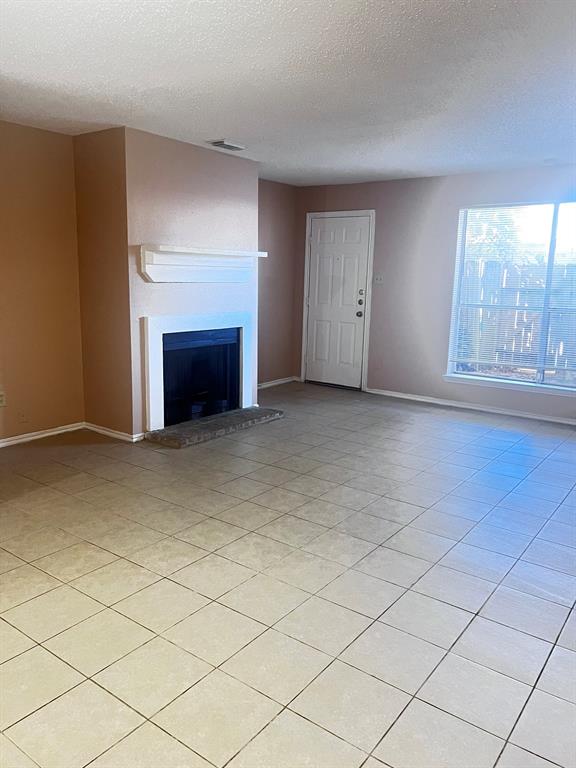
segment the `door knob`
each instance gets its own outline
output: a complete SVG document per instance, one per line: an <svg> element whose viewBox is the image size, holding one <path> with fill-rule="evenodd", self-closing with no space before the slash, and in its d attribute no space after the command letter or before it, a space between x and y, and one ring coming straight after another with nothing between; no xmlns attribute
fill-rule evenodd
<svg viewBox="0 0 576 768"><path fill-rule="evenodd" d="M363 312L361 311L357 311L356 314L357 317L361 317L363 316Z"/></svg>

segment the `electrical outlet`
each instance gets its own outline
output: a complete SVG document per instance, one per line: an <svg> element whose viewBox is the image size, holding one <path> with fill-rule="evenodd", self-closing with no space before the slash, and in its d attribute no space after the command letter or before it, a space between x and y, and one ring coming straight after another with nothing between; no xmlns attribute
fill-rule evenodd
<svg viewBox="0 0 576 768"><path fill-rule="evenodd" d="M6 399L6 395L5 393L0 391L0 407L5 407L7 404Z"/></svg>
<svg viewBox="0 0 576 768"><path fill-rule="evenodd" d="M378 285L382 284L385 282L384 278L384 274L380 273L376 273L374 276L373 282Z"/></svg>

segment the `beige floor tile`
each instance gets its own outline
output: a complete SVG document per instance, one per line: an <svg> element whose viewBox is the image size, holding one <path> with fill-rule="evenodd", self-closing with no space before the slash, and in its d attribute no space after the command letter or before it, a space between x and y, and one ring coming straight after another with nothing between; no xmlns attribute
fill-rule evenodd
<svg viewBox="0 0 576 768"><path fill-rule="evenodd" d="M338 577L319 592L319 596L337 604L372 618L377 618L395 601L404 593L404 589L392 584L360 572L350 570Z"/></svg>
<svg viewBox="0 0 576 768"><path fill-rule="evenodd" d="M295 550L294 548L286 544L255 533L251 533L219 550L219 554L251 569L262 570L279 561Z"/></svg>
<svg viewBox="0 0 576 768"><path fill-rule="evenodd" d="M4 511L0 516L0 541L4 541L23 536L30 533L40 530L46 526L43 523L36 520L30 515L26 514L23 510L12 506L9 511Z"/></svg>
<svg viewBox="0 0 576 768"><path fill-rule="evenodd" d="M169 575L191 563L196 561L207 555L207 551L174 538L165 538L152 545L131 553L128 559L155 573L165 576Z"/></svg>
<svg viewBox="0 0 576 768"><path fill-rule="evenodd" d="M293 511L292 515L326 527L333 527L355 513L350 508L344 507L317 499L314 499Z"/></svg>
<svg viewBox="0 0 576 768"><path fill-rule="evenodd" d="M505 587L499 587L490 598L482 609L480 615L498 622L548 641L554 642L558 635L568 614L568 609L563 606Z"/></svg>
<svg viewBox="0 0 576 768"><path fill-rule="evenodd" d="M85 678L70 667L42 648L38 646L4 663L0 668L0 728L5 729L45 704L59 696L81 682Z"/></svg>
<svg viewBox="0 0 576 768"><path fill-rule="evenodd" d="M537 538L531 543L522 556L522 560L545 567L562 571L572 576L576 576L576 552L573 546L566 546ZM574 536L576 536L576 526L565 526L574 531Z"/></svg>
<svg viewBox="0 0 576 768"><path fill-rule="evenodd" d="M316 678L290 705L291 709L353 745L368 752L373 749L386 730L393 722L410 700L408 695L354 668L340 662L336 661Z"/></svg>
<svg viewBox="0 0 576 768"><path fill-rule="evenodd" d="M198 611L180 623L163 633L164 637L198 657L215 666L219 665L263 632L266 627L262 624L248 617L217 603L213 603Z"/></svg>
<svg viewBox="0 0 576 768"><path fill-rule="evenodd" d="M358 768L366 757L364 753L295 714L287 711L278 717L229 763L229 768L291 768L307 766L318 768Z"/></svg>
<svg viewBox="0 0 576 768"><path fill-rule="evenodd" d="M361 474L344 481L344 484L351 487L378 495L383 495L387 493L398 485L397 481L392 480L373 474Z"/></svg>
<svg viewBox="0 0 576 768"><path fill-rule="evenodd" d="M273 701L220 671L215 670L153 718L156 723L211 762L221 767L279 712L280 706Z"/></svg>
<svg viewBox="0 0 576 768"><path fill-rule="evenodd" d="M25 565L0 575L0 613L46 592L62 584L59 581L30 565Z"/></svg>
<svg viewBox="0 0 576 768"><path fill-rule="evenodd" d="M290 470L272 466L265 466L267 467L262 467L247 475L248 479L275 486L279 486L298 477L298 473Z"/></svg>
<svg viewBox="0 0 576 768"><path fill-rule="evenodd" d="M266 574L304 590L314 593L326 585L346 570L345 566L302 551L294 551L282 560L266 569Z"/></svg>
<svg viewBox="0 0 576 768"><path fill-rule="evenodd" d="M244 500L248 500L271 489L271 485L264 483L245 477L240 477L220 485L215 489L230 496Z"/></svg>
<svg viewBox="0 0 576 768"><path fill-rule="evenodd" d="M576 730L573 725L576 720L576 705L541 691L535 690L530 698L510 738L512 743L566 768L570 768L573 764L576 751Z"/></svg>
<svg viewBox="0 0 576 768"><path fill-rule="evenodd" d="M568 574L519 560L512 568L502 582L503 585L538 597L570 607L574 604L576 597L576 578Z"/></svg>
<svg viewBox="0 0 576 768"><path fill-rule="evenodd" d="M454 642L473 618L473 614L451 605L412 591L408 591L379 617L382 622L446 649L450 648Z"/></svg>
<svg viewBox="0 0 576 768"><path fill-rule="evenodd" d="M530 687L478 664L449 653L419 691L418 697L423 700L493 734L502 738L507 738L531 691Z"/></svg>
<svg viewBox="0 0 576 768"><path fill-rule="evenodd" d="M274 630L268 630L229 660L223 666L224 671L277 701L285 705L295 696L321 671L330 663L331 658L325 654L280 633Z"/></svg>
<svg viewBox="0 0 576 768"><path fill-rule="evenodd" d="M551 655L537 684L537 688L551 694L576 704L576 652L559 647L555 647Z"/></svg>
<svg viewBox="0 0 576 768"><path fill-rule="evenodd" d="M310 597L308 593L291 585L262 574L260 574L240 585L220 598L219 602L241 613L270 626Z"/></svg>
<svg viewBox="0 0 576 768"><path fill-rule="evenodd" d="M214 554L212 554L187 566L171 575L171 580L175 581L213 599L217 598L255 575L254 571L240 564Z"/></svg>
<svg viewBox="0 0 576 768"><path fill-rule="evenodd" d="M343 506L358 511L366 507L370 504L378 500L379 495L355 488L342 485L329 491L321 496L321 500Z"/></svg>
<svg viewBox="0 0 576 768"><path fill-rule="evenodd" d="M319 466L317 466L309 473L313 476L332 481L339 484L344 483L351 479L360 475L360 471L347 468L334 464L319 462ZM319 439L323 436L319 436Z"/></svg>
<svg viewBox="0 0 576 768"><path fill-rule="evenodd" d="M123 701L146 717L152 716L211 671L213 667L166 640L157 637L133 651L95 676L94 680Z"/></svg>
<svg viewBox="0 0 576 768"><path fill-rule="evenodd" d="M541 671L552 648L550 643L481 617L476 617L456 643L452 650L456 654L527 684L534 685L537 677Z"/></svg>
<svg viewBox="0 0 576 768"><path fill-rule="evenodd" d="M401 525L390 521L360 512L356 512L338 524L337 530L367 541L377 544L384 542L395 534L401 529Z"/></svg>
<svg viewBox="0 0 576 768"><path fill-rule="evenodd" d="M518 558L531 542L531 537L520 533L516 533L496 526L485 523L481 523L463 538L463 542L475 546L502 554Z"/></svg>
<svg viewBox="0 0 576 768"><path fill-rule="evenodd" d="M333 655L338 654L370 625L371 620L366 617L323 599L313 596L286 616L274 626L277 630L324 652Z"/></svg>
<svg viewBox="0 0 576 768"><path fill-rule="evenodd" d="M90 764L90 768L161 768L205 768L212 768L209 763L182 744L151 723L145 723Z"/></svg>
<svg viewBox="0 0 576 768"><path fill-rule="evenodd" d="M110 605L159 580L159 576L133 563L123 560L116 560L110 564L89 573L71 582L72 586L106 605Z"/></svg>
<svg viewBox="0 0 576 768"><path fill-rule="evenodd" d="M201 595L179 584L164 579L149 586L115 604L114 608L119 612L156 633L162 632L193 613L209 603L208 599Z"/></svg>
<svg viewBox="0 0 576 768"><path fill-rule="evenodd" d="M404 587L410 587L424 574L431 568L432 564L428 561L384 547L379 547L355 564L354 569Z"/></svg>
<svg viewBox="0 0 576 768"><path fill-rule="evenodd" d="M126 556L134 551L150 545L164 538L165 534L134 522L133 526L122 531L111 531L96 537L91 537L90 542L119 556Z"/></svg>
<svg viewBox="0 0 576 768"><path fill-rule="evenodd" d="M43 768L77 768L86 764L143 722L141 717L90 681L88 680L10 728L7 735Z"/></svg>
<svg viewBox="0 0 576 768"><path fill-rule="evenodd" d="M313 540L326 531L326 527L317 524L291 515L286 514L265 525L258 530L258 533L262 535L295 547L299 547Z"/></svg>
<svg viewBox="0 0 576 768"><path fill-rule="evenodd" d="M310 500L310 497L291 491L279 487L275 487L270 490L258 495L251 500L255 503L273 510L284 513L290 512L301 506Z"/></svg>
<svg viewBox="0 0 576 768"><path fill-rule="evenodd" d="M515 559L508 556L462 543L458 543L443 557L439 564L490 581L499 582L515 563Z"/></svg>
<svg viewBox="0 0 576 768"><path fill-rule="evenodd" d="M214 516L228 508L235 506L238 502L237 498L211 490L202 489L193 493L186 506L204 515Z"/></svg>
<svg viewBox="0 0 576 768"><path fill-rule="evenodd" d="M17 629L5 621L0 618L0 664L18 655L31 648L35 645L34 641L29 638Z"/></svg>
<svg viewBox="0 0 576 768"><path fill-rule="evenodd" d="M0 550L0 574L7 572L21 566L25 565L25 561L8 552L4 550Z"/></svg>
<svg viewBox="0 0 576 768"><path fill-rule="evenodd" d="M554 764L512 744L508 743L504 749L500 758L497 764L498 768L554 768Z"/></svg>
<svg viewBox="0 0 576 768"><path fill-rule="evenodd" d="M447 768L492 768L504 744L502 740L449 714L418 700L414 700L407 709L392 727L375 751L376 756L389 765L399 768Z"/></svg>
<svg viewBox="0 0 576 768"><path fill-rule="evenodd" d="M37 764L35 763L20 750L7 738L2 734L0 734L0 765L3 768L38 768Z"/></svg>
<svg viewBox="0 0 576 768"><path fill-rule="evenodd" d="M103 605L77 591L66 586L62 586L13 608L3 614L5 619L36 641L41 642L54 635L103 610Z"/></svg>
<svg viewBox="0 0 576 768"><path fill-rule="evenodd" d="M218 514L218 519L243 528L249 531L253 531L270 522L284 513L277 512L247 501Z"/></svg>
<svg viewBox="0 0 576 768"><path fill-rule="evenodd" d="M283 487L288 490L293 491L315 498L319 497L328 492L338 487L339 484L309 475L302 475L283 484Z"/></svg>
<svg viewBox="0 0 576 768"><path fill-rule="evenodd" d="M303 548L309 552L349 567L355 564L375 548L375 544L348 535L335 530L331 530L316 538Z"/></svg>
<svg viewBox="0 0 576 768"><path fill-rule="evenodd" d="M32 561L44 556L60 550L79 542L78 538L64 531L57 528L42 528L42 529L31 533L4 541L2 547L6 550L20 558L27 561Z"/></svg>
<svg viewBox="0 0 576 768"><path fill-rule="evenodd" d="M394 499L426 508L431 506L441 500L446 494L441 491L425 488L407 483L396 488L388 492L387 496Z"/></svg>
<svg viewBox="0 0 576 768"><path fill-rule="evenodd" d="M176 538L187 542L204 550L213 551L222 547L229 543L246 535L246 530L237 526L215 519L207 519L179 532L175 536Z"/></svg>
<svg viewBox="0 0 576 768"><path fill-rule="evenodd" d="M402 552L409 555L433 562L438 562L454 545L454 541L450 539L408 526L387 539L385 543L386 547Z"/></svg>
<svg viewBox="0 0 576 768"><path fill-rule="evenodd" d="M572 609L559 637L558 642L559 645L570 650L576 651L576 610Z"/></svg>
<svg viewBox="0 0 576 768"><path fill-rule="evenodd" d="M366 762L362 764L362 768L387 768L383 763L372 756L370 756Z"/></svg>
<svg viewBox="0 0 576 768"><path fill-rule="evenodd" d="M413 587L414 591L443 601L474 613L479 610L495 589L496 584L464 573L436 565L421 578Z"/></svg>
<svg viewBox="0 0 576 768"><path fill-rule="evenodd" d="M394 499L383 497L372 503L363 510L366 514L370 514L402 525L406 525L423 513L423 508L418 506Z"/></svg>
<svg viewBox="0 0 576 768"><path fill-rule="evenodd" d="M44 644L48 649L87 676L91 676L119 659L154 636L152 632L111 610L105 610L49 640Z"/></svg>
<svg viewBox="0 0 576 768"><path fill-rule="evenodd" d="M205 519L205 515L199 513L184 507L170 504L157 500L163 506L156 510L152 510L145 509L130 513L132 519L136 519L136 515L138 515L138 522L164 534L171 535Z"/></svg>
<svg viewBox="0 0 576 768"><path fill-rule="evenodd" d="M383 624L377 622L368 629L341 654L341 660L408 693L415 693L445 654L444 650L425 641Z"/></svg>
<svg viewBox="0 0 576 768"><path fill-rule="evenodd" d="M82 542L34 561L34 566L65 582L68 582L87 573L110 563L116 559L116 555L87 542Z"/></svg>
<svg viewBox="0 0 576 768"><path fill-rule="evenodd" d="M448 514L433 509L429 509L424 512L410 524L412 527L458 541L470 531L474 526L475 522L454 515Z"/></svg>

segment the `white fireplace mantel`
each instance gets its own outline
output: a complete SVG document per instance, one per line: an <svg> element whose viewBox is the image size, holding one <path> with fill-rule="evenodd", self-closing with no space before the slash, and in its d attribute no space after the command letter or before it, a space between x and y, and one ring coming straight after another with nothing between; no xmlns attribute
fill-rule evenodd
<svg viewBox="0 0 576 768"><path fill-rule="evenodd" d="M218 250L156 245L142 245L140 249L140 268L143 276L148 282L169 283L244 283L249 282L257 265L256 259L268 256L266 252L256 251Z"/></svg>

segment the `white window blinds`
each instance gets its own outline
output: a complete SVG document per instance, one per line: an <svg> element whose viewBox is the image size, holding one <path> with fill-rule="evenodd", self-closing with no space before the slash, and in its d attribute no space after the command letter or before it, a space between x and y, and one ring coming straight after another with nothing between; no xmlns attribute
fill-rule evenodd
<svg viewBox="0 0 576 768"><path fill-rule="evenodd" d="M484 378L541 384L563 388L576 388L576 203L461 209L450 340L448 373Z"/></svg>

